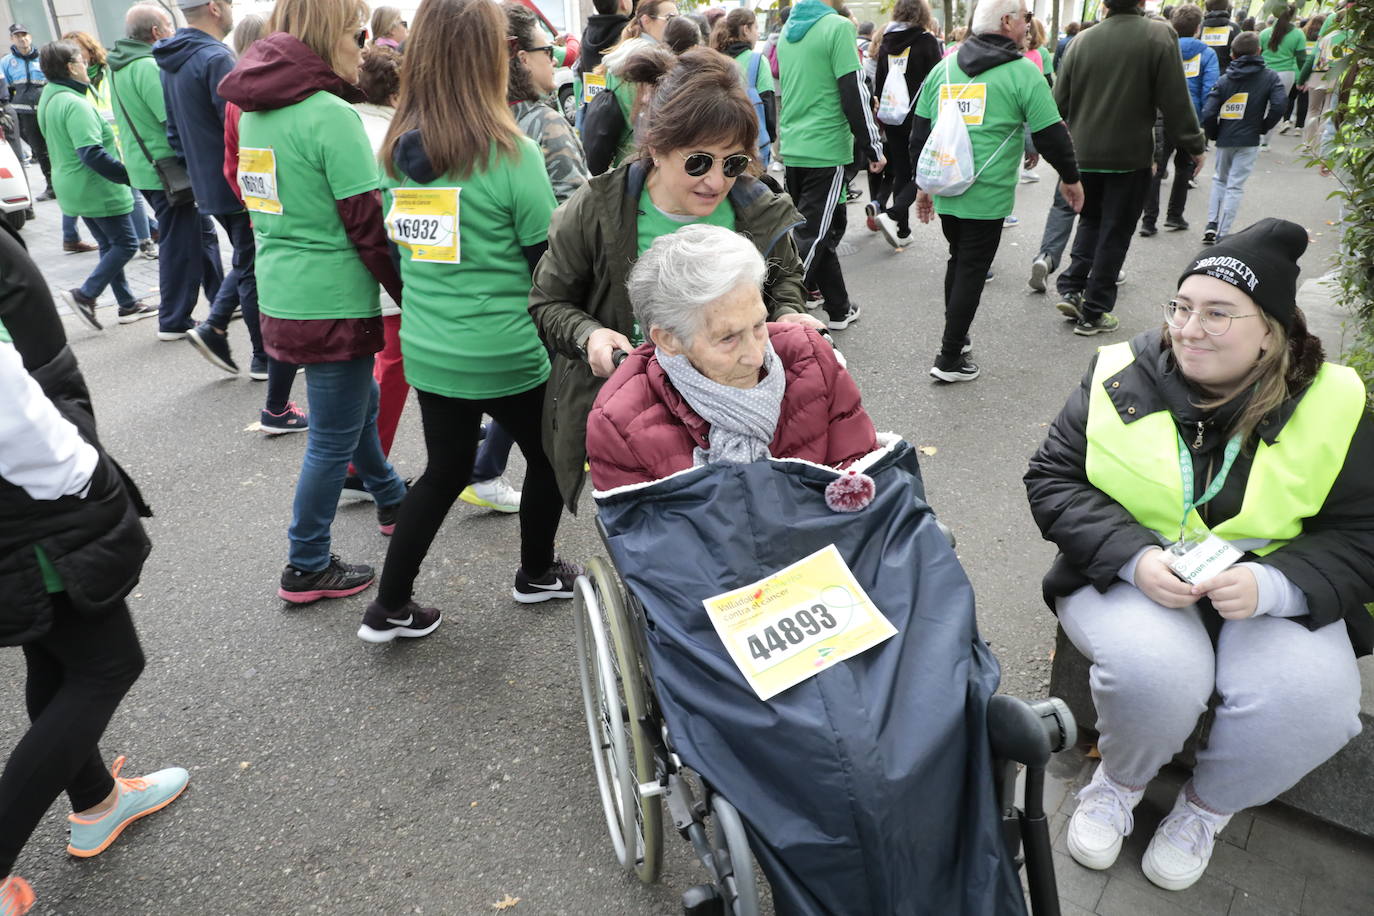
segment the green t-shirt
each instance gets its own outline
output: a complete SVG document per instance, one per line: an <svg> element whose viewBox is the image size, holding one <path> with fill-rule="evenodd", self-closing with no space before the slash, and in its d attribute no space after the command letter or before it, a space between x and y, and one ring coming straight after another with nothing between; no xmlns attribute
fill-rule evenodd
<svg viewBox="0 0 1374 916"><path fill-rule="evenodd" d="M740 68L741 76L747 81L749 67L753 56L761 57L754 87L760 95L767 92L775 92L775 85L768 60L756 51L746 49L734 58Z"/></svg>
<svg viewBox="0 0 1374 916"><path fill-rule="evenodd" d="M166 132L167 116L159 69L153 57L148 56L135 60L107 77L106 86L113 81L112 94L118 93L114 110L124 162L133 187L142 190L162 190L162 185L148 155L154 161L173 156ZM142 152L146 146L148 157Z"/></svg>
<svg viewBox="0 0 1374 916"><path fill-rule="evenodd" d="M837 79L861 68L856 42L856 28L852 22L831 10L814 22L799 41L790 41L785 25L777 47L782 96L786 101L781 110L779 127L788 166L822 168L850 164L854 159L854 137L842 108Z"/></svg>
<svg viewBox="0 0 1374 916"><path fill-rule="evenodd" d="M1263 58L1267 67L1277 72L1291 72L1296 73L1299 67L1297 56L1300 52L1305 54L1306 38L1302 31L1296 27L1290 30L1280 42L1277 50L1270 50L1270 39L1273 31L1272 27L1262 31L1259 37Z"/></svg>
<svg viewBox="0 0 1374 916"><path fill-rule="evenodd" d="M654 204L646 184L640 196L636 222L637 232L637 257L642 255L658 238L676 231L686 225L701 224L719 226L735 231L735 213L727 195L712 213L704 217L685 216L666 213ZM643 331L636 320L631 333L628 335L635 347L645 342Z"/></svg>
<svg viewBox="0 0 1374 916"><path fill-rule="evenodd" d="M461 179L446 175L426 184L384 176L387 229L399 248L404 285L401 338L406 379L416 389L448 397L479 400L519 394L546 382L550 369L548 356L528 311L530 268L521 248L545 242L556 202L539 146L522 135L515 158L498 154L494 146L486 168Z"/></svg>
<svg viewBox="0 0 1374 916"><path fill-rule="evenodd" d="M245 112L240 120L239 185L251 216L257 246L256 271L261 313L281 319L338 319L380 316L379 285L361 260L342 223L335 202L378 188L381 180L368 135L355 108L329 92L320 91L297 103L277 110Z"/></svg>
<svg viewBox="0 0 1374 916"><path fill-rule="evenodd" d="M923 84L915 108L915 115L936 121L942 87L949 82L948 94L959 100L971 141L974 170L983 170L972 186L958 197L934 197L935 212L970 219L1003 219L1012 212L1022 159L1024 124L1034 133L1062 120L1041 69L1024 58L1001 64L970 79L958 66L953 54L932 70Z"/></svg>
<svg viewBox="0 0 1374 916"><path fill-rule="evenodd" d="M622 79L607 71L604 75L606 89L615 95L624 120L624 126L616 154L613 158L610 169L616 168L633 155L635 148L633 113L636 93L636 85Z"/></svg>
<svg viewBox="0 0 1374 916"><path fill-rule="evenodd" d="M119 153L111 125L102 118L88 93L79 93L68 87L49 82L43 89L37 112L40 130L47 142L51 166L53 188L64 216L106 217L132 213L132 200L128 187L108 180L82 162L75 150L97 145L118 160Z"/></svg>

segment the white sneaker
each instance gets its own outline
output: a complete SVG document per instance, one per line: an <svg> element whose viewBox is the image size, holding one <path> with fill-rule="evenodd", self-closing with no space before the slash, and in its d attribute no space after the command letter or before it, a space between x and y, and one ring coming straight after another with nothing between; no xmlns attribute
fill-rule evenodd
<svg viewBox="0 0 1374 916"><path fill-rule="evenodd" d="M1219 815L1206 810L1187 800L1186 791L1181 789L1172 811L1159 825L1142 859L1142 870L1151 882L1164 889L1177 891L1186 889L1196 883L1206 869L1213 851L1216 837L1231 819L1231 815Z"/></svg>
<svg viewBox="0 0 1374 916"><path fill-rule="evenodd" d="M1032 170L1022 170L1020 178L1021 183L1036 183L1040 181L1040 177Z"/></svg>
<svg viewBox="0 0 1374 916"><path fill-rule="evenodd" d="M473 505L505 513L514 513L519 511L522 492L515 489L501 477L490 480L474 483L465 488L460 495L461 500Z"/></svg>
<svg viewBox="0 0 1374 916"><path fill-rule="evenodd" d="M1090 782L1076 796L1079 803L1069 822L1066 835L1066 845L1072 857L1080 864L1091 869L1102 870L1112 866L1120 853L1125 837L1131 833L1134 825L1132 812L1143 796L1144 789L1130 790L1118 785L1107 777L1103 766L1099 765Z"/></svg>
<svg viewBox="0 0 1374 916"><path fill-rule="evenodd" d="M883 237L892 248L897 251L903 250L908 240L898 238L898 227L894 219L884 212L880 212L873 218Z"/></svg>

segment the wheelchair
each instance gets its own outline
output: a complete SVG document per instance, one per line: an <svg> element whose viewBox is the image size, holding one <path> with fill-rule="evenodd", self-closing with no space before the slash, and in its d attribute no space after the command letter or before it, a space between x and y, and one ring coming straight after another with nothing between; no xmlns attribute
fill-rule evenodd
<svg viewBox="0 0 1374 916"><path fill-rule="evenodd" d="M674 829L689 843L705 871L706 882L685 889L681 902L685 916L757 916L765 895L759 885L749 830L734 804L680 758L656 685L647 632L652 625L643 603L625 584L613 561L596 556L576 582L574 601L576 651L585 718L599 797L615 857L622 868L647 884L659 880L663 851L663 815L665 807ZM1013 869L1025 868L1026 892L1034 916L1056 916L1060 912L1043 793L1045 769L1051 755L1076 742L1075 722L1065 703L1053 698L1033 703L998 694L986 701L986 724L1001 840ZM596 525L608 555L613 555L610 538L599 514ZM1018 805L1018 782L1023 800Z"/></svg>

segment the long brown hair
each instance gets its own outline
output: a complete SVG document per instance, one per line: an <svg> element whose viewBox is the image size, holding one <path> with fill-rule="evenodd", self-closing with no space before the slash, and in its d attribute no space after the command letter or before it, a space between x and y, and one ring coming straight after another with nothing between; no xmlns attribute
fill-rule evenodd
<svg viewBox="0 0 1374 916"><path fill-rule="evenodd" d="M492 0L423 0L418 10L403 62L398 107L381 147L380 158L391 177L400 177L393 160L394 148L401 135L419 129L423 148L435 173L464 178L487 163L493 144L500 155L515 157L521 135L507 105L508 61L505 14Z"/></svg>
<svg viewBox="0 0 1374 916"><path fill-rule="evenodd" d="M277 0L267 26L268 33L286 32L308 47L331 69L335 68L335 48L346 29L360 27L367 21L368 9L363 0Z"/></svg>
<svg viewBox="0 0 1374 916"><path fill-rule="evenodd" d="M732 44L742 41L744 30L755 25L757 20L752 8L735 8L719 19L710 33L710 47L722 53Z"/></svg>

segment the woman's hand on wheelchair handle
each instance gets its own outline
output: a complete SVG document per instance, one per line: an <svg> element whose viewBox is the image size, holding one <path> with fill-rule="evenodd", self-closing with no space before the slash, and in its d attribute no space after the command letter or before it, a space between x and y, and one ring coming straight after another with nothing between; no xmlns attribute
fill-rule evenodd
<svg viewBox="0 0 1374 916"><path fill-rule="evenodd" d="M1165 607L1179 609L1195 603L1197 599L1192 586L1180 579L1167 565L1166 555L1162 549L1153 549L1142 555L1137 563L1134 575L1135 586L1150 599Z"/></svg>

